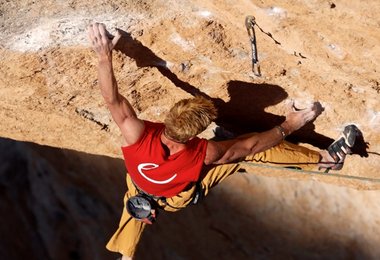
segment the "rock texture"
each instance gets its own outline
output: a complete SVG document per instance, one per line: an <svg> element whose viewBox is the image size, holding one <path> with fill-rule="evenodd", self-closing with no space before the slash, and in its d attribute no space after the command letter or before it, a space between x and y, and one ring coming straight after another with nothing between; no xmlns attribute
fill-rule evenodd
<svg viewBox="0 0 380 260"><path fill-rule="evenodd" d="M159 223L146 231L138 252L139 259L151 259L153 250L158 259L245 259L249 258L344 259L379 259L380 253L377 249L380 211L377 201L380 183L380 87L379 78L380 36L379 1L305 1L293 0L271 1L176 1L172 0L90 1L21 0L0 2L0 161L0 208L2 216L0 247L0 259L112 259L117 256L105 251L104 244L117 225L124 188L124 169L120 149L120 134L102 100L97 86L95 57L87 42L86 27L91 21L104 22L111 31L116 27L122 30L124 35L114 54L115 73L122 93L129 99L141 118L158 121L163 119L167 110L178 100L197 94L207 95L217 103L220 115L216 123L239 133L269 129L283 120L292 99L300 109L317 100L325 110L316 120L291 136L289 140L316 149L325 149L348 123L359 125L363 135L342 171L330 175L305 173L246 165L247 174L235 176L222 185L201 205L177 214L163 214ZM255 15L257 23L256 33L262 77L255 77L251 71L251 49L244 22L246 15ZM211 127L201 136L212 137Z"/></svg>

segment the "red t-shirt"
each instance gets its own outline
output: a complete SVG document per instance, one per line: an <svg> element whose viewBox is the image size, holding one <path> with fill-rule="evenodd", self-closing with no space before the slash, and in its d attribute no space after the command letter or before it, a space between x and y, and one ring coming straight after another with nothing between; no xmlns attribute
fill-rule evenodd
<svg viewBox="0 0 380 260"><path fill-rule="evenodd" d="M205 158L207 145L207 140L196 137L186 143L186 148L172 155L167 155L161 142L161 135L164 129L164 124L145 121L145 128L143 134L135 144L122 147L126 168L134 183L142 190L152 195L158 196L171 197L176 195L185 189L190 184L198 181Z"/></svg>

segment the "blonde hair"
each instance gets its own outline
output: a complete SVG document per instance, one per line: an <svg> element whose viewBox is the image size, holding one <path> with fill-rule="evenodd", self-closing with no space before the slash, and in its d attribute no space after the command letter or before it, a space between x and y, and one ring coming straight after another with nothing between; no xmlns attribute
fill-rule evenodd
<svg viewBox="0 0 380 260"><path fill-rule="evenodd" d="M178 102L171 108L164 121L165 127L164 133L168 138L178 142L183 143L187 142L190 138L194 137L206 129L212 121L216 119L217 115L217 110L214 105L212 101L200 96L196 96L196 97L188 99L184 99Z"/></svg>

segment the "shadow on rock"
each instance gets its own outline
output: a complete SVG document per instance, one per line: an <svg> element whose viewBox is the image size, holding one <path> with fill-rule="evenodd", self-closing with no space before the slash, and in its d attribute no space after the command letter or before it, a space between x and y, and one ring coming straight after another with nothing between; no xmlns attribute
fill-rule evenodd
<svg viewBox="0 0 380 260"><path fill-rule="evenodd" d="M355 143L352 149L351 150L352 154L357 154L361 156L362 157L368 157L368 153L370 153L366 150L369 148L369 143L364 140L364 137L362 132L359 128L358 130ZM378 153L377 155L379 155Z"/></svg>
<svg viewBox="0 0 380 260"><path fill-rule="evenodd" d="M293 213L291 207L285 209L277 204L267 201L271 206L265 206L264 198L253 197L249 198L240 198L253 194L244 195L240 189L244 189L244 185L235 190L231 185L226 184L225 186L218 186L198 205L189 207L176 213L162 213L157 223L146 228L143 235L136 254L136 259L150 259L153 255L156 260L193 259L218 259L222 260L227 259L327 259L371 259L365 250L365 246L356 241L343 242L337 238L333 231L323 226L316 220L314 224L312 219L304 226L292 223L286 218L291 218L298 223L302 222L303 216L299 216ZM262 184L260 179L256 185L248 184L249 189L261 189L256 186ZM318 226L318 232L309 232ZM283 203L280 197L276 203ZM234 176L231 178L241 178L241 176Z"/></svg>
<svg viewBox="0 0 380 260"><path fill-rule="evenodd" d="M288 97L288 95L283 88L276 85L266 84L257 84L240 81L231 81L227 83L227 88L230 99L227 103L219 99L213 99L218 109L219 116L216 123L230 131L239 134L243 134L251 132L260 132L270 129L284 121L285 117L266 112L265 108L278 104Z"/></svg>
<svg viewBox="0 0 380 260"><path fill-rule="evenodd" d="M10 139L0 138L0 212L2 223L0 227L1 238L0 247L1 259L42 259L71 260L94 259L100 260L116 258L116 255L109 252L105 249L105 244L117 226L122 208L122 199L125 188L125 167L122 160L108 157L83 153L71 150L38 145L34 143L14 141Z"/></svg>
<svg viewBox="0 0 380 260"><path fill-rule="evenodd" d="M278 104L289 96L284 89L279 86L270 84L257 84L248 82L236 81L231 81L227 83L227 87L230 98L230 102L225 102L221 99L213 98L202 92L196 87L186 82L181 80L171 71L166 66L166 61L162 59L139 41L133 38L129 32L118 29L122 36L117 45L116 49L133 59L139 67L155 67L168 79L177 87L185 91L194 96L200 95L213 100L217 107L220 115L216 121L218 125L237 135L252 132L260 132L270 129L284 121L285 117L266 112L265 108ZM326 149L334 140L316 132L314 124L311 122L287 138L294 143L307 143L312 145L321 149Z"/></svg>
<svg viewBox="0 0 380 260"><path fill-rule="evenodd" d="M117 227L123 205L123 196L125 189L125 170L123 160L58 148L0 138L0 213L2 218L0 252L3 259L25 259L90 260L116 259L118 255L107 251L104 246ZM281 207L281 198L276 202L273 198L261 196L269 186L263 185L260 177L247 181L243 174L231 177L241 182L220 184L198 205L188 207L176 213L163 212L155 224L146 228L136 254L136 259L276 259L370 259L360 243L355 240L334 240L336 233L323 227L318 221L311 220L303 224L304 216L294 213L291 208ZM297 226L289 227L287 219L294 219ZM306 232L303 225L306 225L309 231L318 228L318 232ZM267 221L269 216L275 221Z"/></svg>

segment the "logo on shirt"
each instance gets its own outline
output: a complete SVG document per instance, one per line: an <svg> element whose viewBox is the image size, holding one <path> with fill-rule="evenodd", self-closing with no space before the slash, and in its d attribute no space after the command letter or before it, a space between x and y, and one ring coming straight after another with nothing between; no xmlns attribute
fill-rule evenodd
<svg viewBox="0 0 380 260"><path fill-rule="evenodd" d="M152 163L142 163L138 165L137 169L138 171L141 175L143 177L150 182L157 184L166 184L172 181L177 175L178 174L175 174L171 177L165 180L160 181L152 179L145 175L143 171L148 171L159 167L159 165Z"/></svg>

